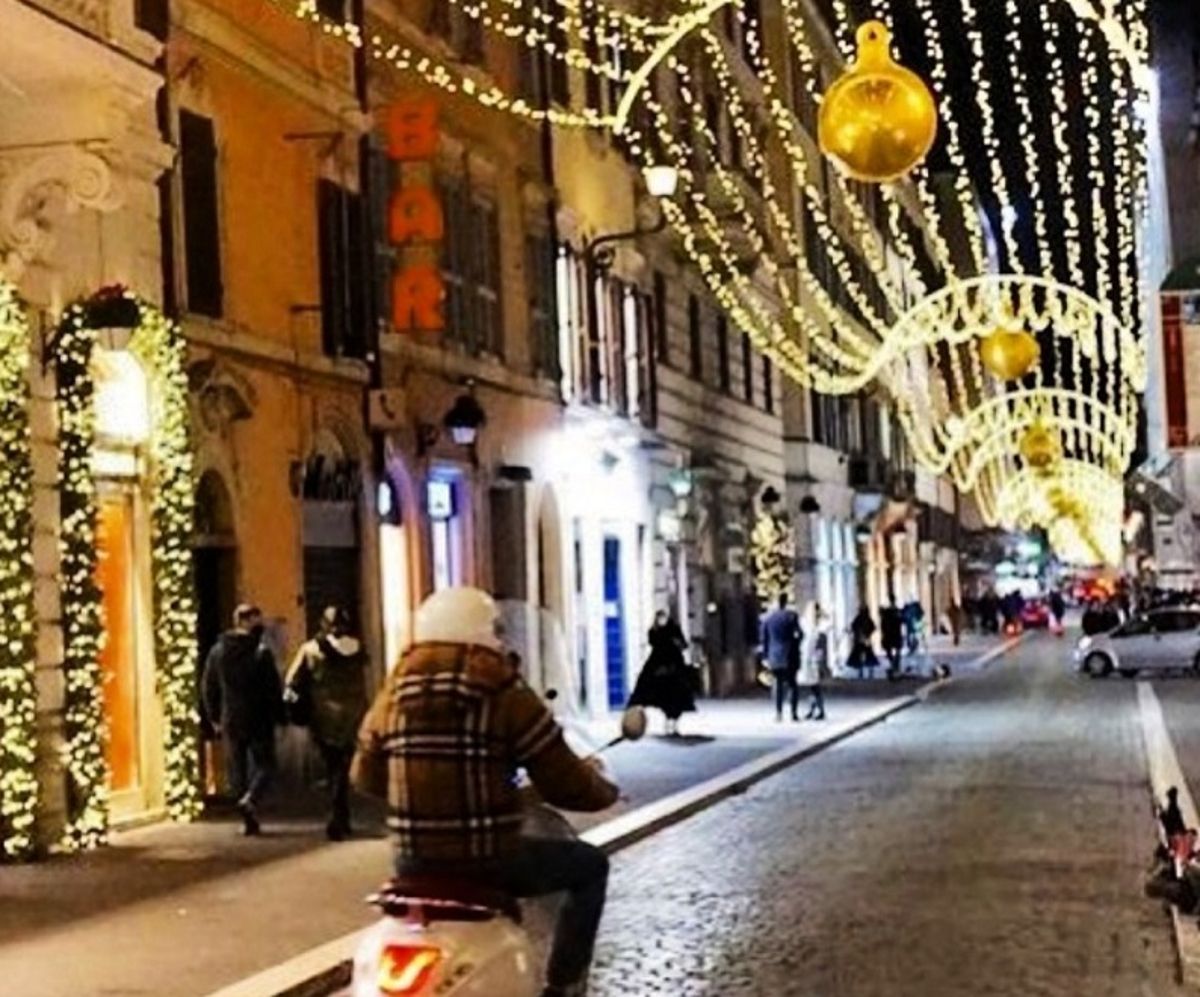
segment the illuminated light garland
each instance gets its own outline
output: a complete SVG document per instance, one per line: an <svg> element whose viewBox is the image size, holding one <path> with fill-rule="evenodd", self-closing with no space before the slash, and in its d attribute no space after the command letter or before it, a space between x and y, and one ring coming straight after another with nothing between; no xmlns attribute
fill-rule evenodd
<svg viewBox="0 0 1200 997"><path fill-rule="evenodd" d="M38 795L36 763L37 689L32 540L33 478L30 435L28 370L31 340L30 328L13 286L0 279L0 522L4 526L0 536L0 860L26 859L33 854Z"/></svg>
<svg viewBox="0 0 1200 997"><path fill-rule="evenodd" d="M108 829L108 768L105 755L108 734L103 705L101 657L104 639L102 596L96 580L98 499L93 463L96 434L95 392L91 366L104 309L120 305L137 309L138 320L128 347L146 369L151 388L154 422L149 448L154 604L155 656L164 715L165 793L171 817L186 820L199 813L200 797L196 743L198 723L194 705L196 682L195 616L191 576L190 536L194 496L191 478L184 342L176 327L151 304L118 287L71 306L60 323L55 353L59 420L62 584L66 709L64 762L67 774L69 805L63 845L66 850L83 850L104 843Z"/></svg>

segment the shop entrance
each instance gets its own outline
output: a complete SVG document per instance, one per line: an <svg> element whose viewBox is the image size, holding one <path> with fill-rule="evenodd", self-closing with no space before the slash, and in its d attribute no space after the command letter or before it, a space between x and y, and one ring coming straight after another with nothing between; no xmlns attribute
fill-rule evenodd
<svg viewBox="0 0 1200 997"><path fill-rule="evenodd" d="M105 625L105 641L100 656L105 717L109 733L106 750L110 781L110 815L115 821L142 813L148 808L148 783L144 745L148 707L153 691L140 665L139 604L137 565L138 536L135 493L132 487L110 482L101 483L97 535L97 580L101 593Z"/></svg>

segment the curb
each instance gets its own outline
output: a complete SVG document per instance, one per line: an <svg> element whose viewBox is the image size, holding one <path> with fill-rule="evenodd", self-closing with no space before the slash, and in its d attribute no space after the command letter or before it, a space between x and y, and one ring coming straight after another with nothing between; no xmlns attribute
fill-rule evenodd
<svg viewBox="0 0 1200 997"><path fill-rule="evenodd" d="M744 793L755 784L837 744L923 701L916 693L893 699L814 742L783 748L738 767L712 779L639 808L580 834L580 838L612 855L685 820L730 797ZM363 928L213 993L207 997L325 997L350 984L353 955Z"/></svg>
<svg viewBox="0 0 1200 997"><path fill-rule="evenodd" d="M785 747L701 783L624 814L587 831L580 838L613 855L748 789L759 783L903 711L926 702L932 693L956 682L954 677L940 682L929 682L916 692L889 700L849 723L831 728L828 734L813 742ZM208 997L325 997L350 984L353 955L363 928L309 951L265 971L209 994ZM972 660L972 666L982 669L1020 643L1022 637L1016 637Z"/></svg>

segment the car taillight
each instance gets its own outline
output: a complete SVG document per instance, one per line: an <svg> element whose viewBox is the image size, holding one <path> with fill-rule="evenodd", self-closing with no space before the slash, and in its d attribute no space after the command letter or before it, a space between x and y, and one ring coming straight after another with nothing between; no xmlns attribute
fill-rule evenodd
<svg viewBox="0 0 1200 997"><path fill-rule="evenodd" d="M431 946L392 944L384 948L379 959L378 988L383 997L418 997L432 981L438 966L442 959L442 953L439 948Z"/></svg>

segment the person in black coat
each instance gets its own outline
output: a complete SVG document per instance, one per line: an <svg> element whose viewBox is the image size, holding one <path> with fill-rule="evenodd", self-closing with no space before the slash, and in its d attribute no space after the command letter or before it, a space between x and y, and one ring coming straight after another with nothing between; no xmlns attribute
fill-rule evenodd
<svg viewBox="0 0 1200 997"><path fill-rule="evenodd" d="M261 832L256 810L275 772L275 728L282 718L282 686L272 653L263 643L264 626L261 612L257 607L243 604L234 611L234 628L222 635L209 653L205 668L203 686L206 712L223 741L229 785L242 820L245 835L255 835Z"/></svg>
<svg viewBox="0 0 1200 997"><path fill-rule="evenodd" d="M694 670L687 664L684 653L688 645L680 627L664 610L656 613L654 624L647 635L650 651L628 704L660 709L666 717L668 736L678 736L678 722L683 713L696 711Z"/></svg>
<svg viewBox="0 0 1200 997"><path fill-rule="evenodd" d="M901 659L904 642L904 627L902 615L893 598L881 611L880 624L882 646L888 659L888 678L897 678L901 669Z"/></svg>

